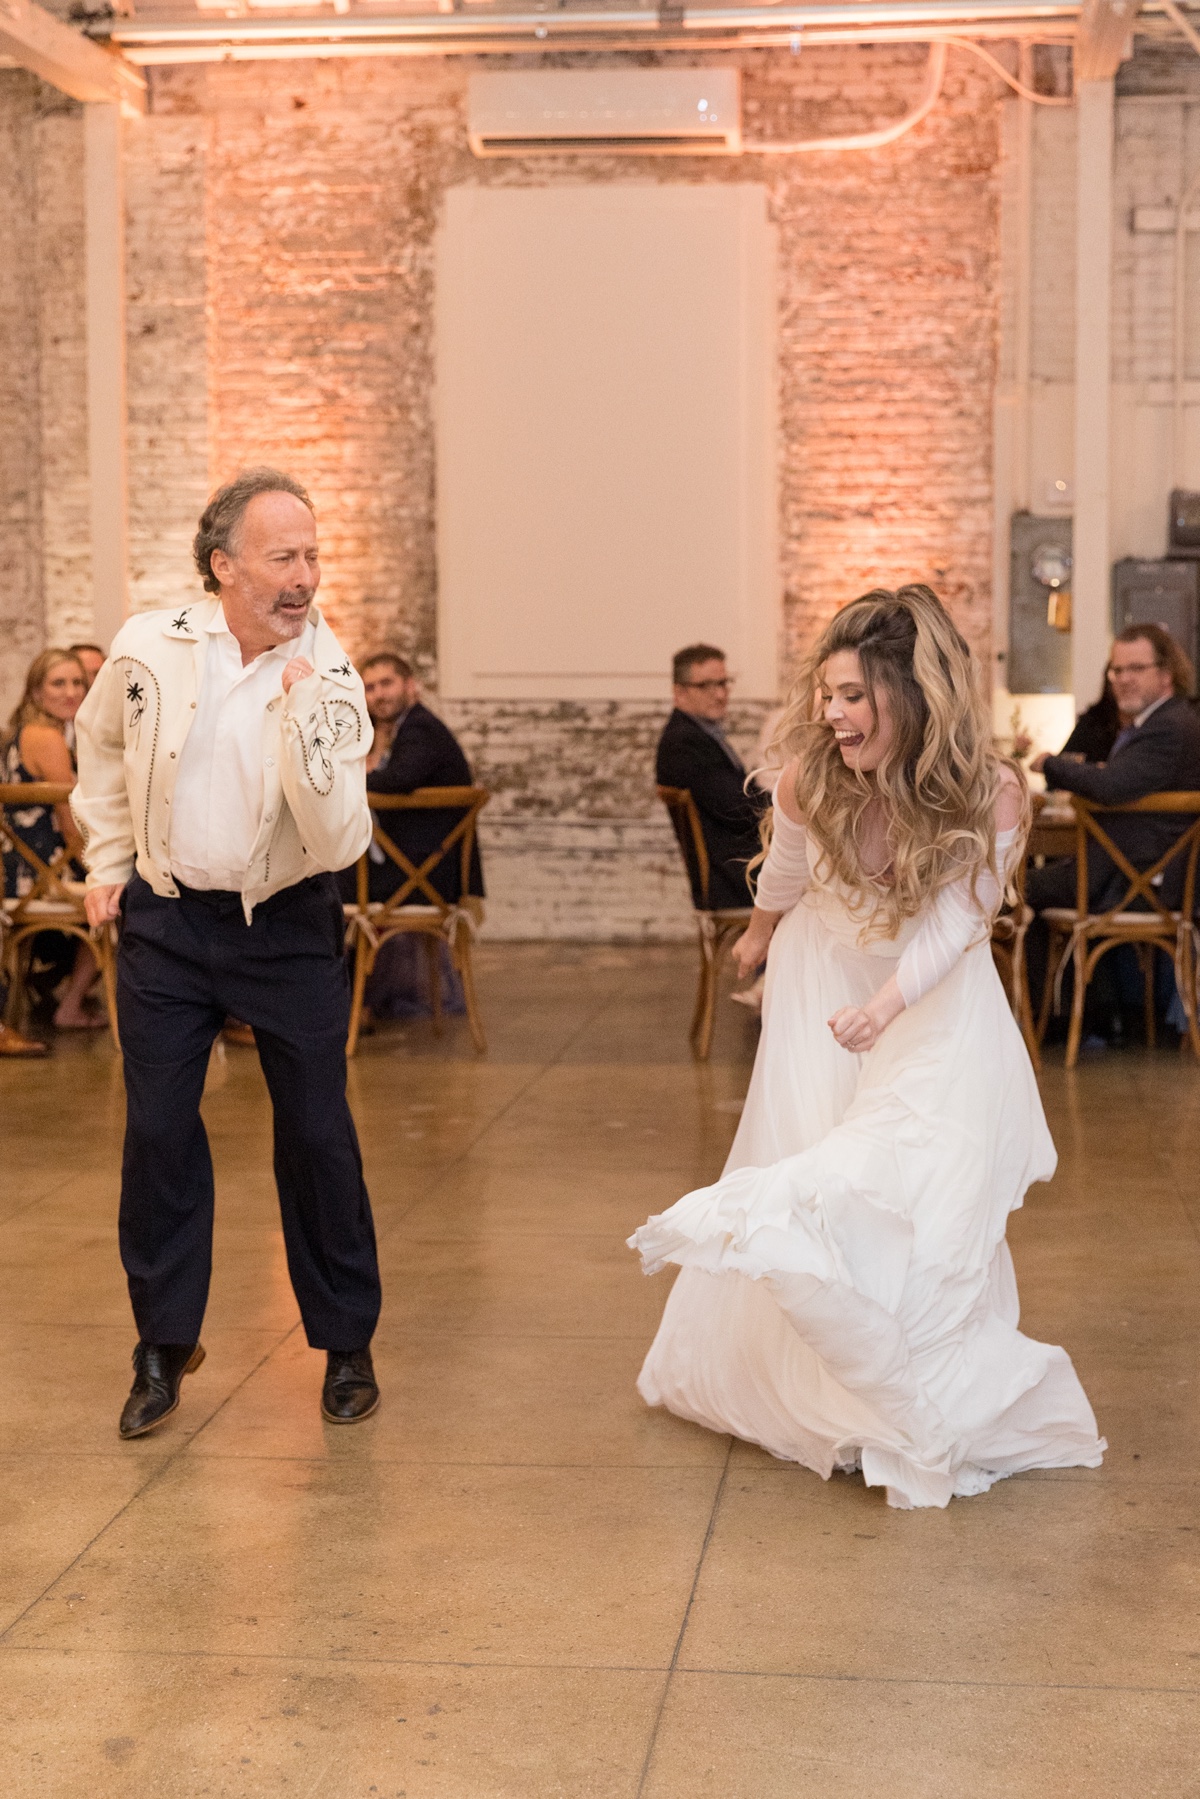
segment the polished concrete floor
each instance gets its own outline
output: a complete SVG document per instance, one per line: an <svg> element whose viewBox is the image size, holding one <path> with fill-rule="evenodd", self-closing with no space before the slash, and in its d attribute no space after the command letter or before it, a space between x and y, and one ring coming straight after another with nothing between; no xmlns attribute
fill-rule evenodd
<svg viewBox="0 0 1200 1799"><path fill-rule="evenodd" d="M494 946L480 956L490 1055L477 1060L456 1023L439 1044L422 1023L366 1040L351 1077L380 1234L386 1305L376 1350L385 1403L357 1428L324 1428L316 1408L322 1360L304 1346L284 1268L269 1170L269 1113L253 1050L215 1056L206 1107L218 1172L218 1241L204 1363L161 1432L126 1445L115 1434L132 1341L114 1231L122 1104L119 1068L106 1041L62 1041L51 1064L0 1064L0 1790L6 1799L369 1799L994 1799L1109 1799L1200 1794L1200 1071L1173 1053L1118 1053L1043 1080L1062 1171L1012 1223L1027 1331L1070 1348L1112 1447L1104 1469L1022 1477L942 1512L896 1513L854 1479L817 1477L642 1407L632 1384L663 1303L666 1277L644 1280L622 1240L643 1217L719 1170L749 1073L754 1026L725 1003L713 1063L698 1070L685 1054L692 960L683 950Z"/></svg>

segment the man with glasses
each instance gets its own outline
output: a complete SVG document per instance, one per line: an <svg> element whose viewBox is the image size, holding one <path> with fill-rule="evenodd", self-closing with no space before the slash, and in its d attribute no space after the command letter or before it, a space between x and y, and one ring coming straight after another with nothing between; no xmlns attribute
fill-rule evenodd
<svg viewBox="0 0 1200 1799"><path fill-rule="evenodd" d="M1030 765L1034 772L1044 772L1048 787L1068 790L1102 805L1126 804L1154 793L1200 790L1200 719L1190 699L1194 676L1188 657L1165 629L1155 623L1129 626L1114 641L1106 673L1123 723L1105 763L1091 763L1066 755L1038 755ZM1136 868L1150 868L1191 823L1189 817L1165 813L1107 815L1101 821L1108 836ZM1062 858L1028 873L1027 900L1034 911L1076 905L1075 858ZM1089 906L1095 911L1119 902L1126 884L1110 857L1094 844L1089 848L1088 875ZM1164 903L1178 905L1183 872L1172 863L1163 878ZM1031 985L1035 993L1044 952L1040 930L1029 939Z"/></svg>
<svg viewBox="0 0 1200 1799"><path fill-rule="evenodd" d="M713 910L745 908L752 904L745 868L760 846L758 824L763 798L754 801L745 794L746 768L724 732L732 683L722 650L699 642L680 650L673 659L673 710L665 726L657 749L656 776L659 785L689 789L696 804L710 861L708 905ZM703 896L694 891L694 902L700 906Z"/></svg>
<svg viewBox="0 0 1200 1799"><path fill-rule="evenodd" d="M1065 756L1040 755L1030 764L1034 772L1044 772L1048 786L1075 792L1101 805L1123 804L1156 792L1200 790L1200 720L1188 696L1193 679L1189 659L1161 625L1147 624L1127 627L1114 641L1107 673L1123 723L1105 764L1090 764ZM1104 830L1136 866L1151 866L1180 834L1187 821L1168 813L1106 818ZM1029 873L1029 903L1039 910L1048 905L1072 905L1075 894L1073 860L1066 860ZM1110 859L1098 853L1089 869L1091 904L1099 904L1114 872Z"/></svg>

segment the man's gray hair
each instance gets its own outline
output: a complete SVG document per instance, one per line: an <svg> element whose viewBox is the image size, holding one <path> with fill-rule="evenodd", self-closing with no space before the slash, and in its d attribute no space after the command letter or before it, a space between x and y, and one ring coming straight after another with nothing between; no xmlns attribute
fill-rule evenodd
<svg viewBox="0 0 1200 1799"><path fill-rule="evenodd" d="M249 503L260 494L279 492L290 494L302 502L315 515L315 509L305 488L289 475L268 466L258 466L242 472L231 482L221 487L212 495L202 515L193 546L194 559L205 590L215 594L220 592L220 584L210 567L212 554L216 549L232 555L239 528Z"/></svg>

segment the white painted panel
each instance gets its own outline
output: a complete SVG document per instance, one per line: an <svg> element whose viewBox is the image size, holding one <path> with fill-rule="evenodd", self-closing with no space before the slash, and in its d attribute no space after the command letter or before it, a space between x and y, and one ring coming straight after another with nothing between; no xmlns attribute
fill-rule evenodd
<svg viewBox="0 0 1200 1799"><path fill-rule="evenodd" d="M774 314L775 235L767 219L765 189L758 185L609 184L534 188L460 188L449 191L436 264L440 690L453 697L666 698L671 652L700 637L725 647L745 697L775 697L778 622Z"/></svg>

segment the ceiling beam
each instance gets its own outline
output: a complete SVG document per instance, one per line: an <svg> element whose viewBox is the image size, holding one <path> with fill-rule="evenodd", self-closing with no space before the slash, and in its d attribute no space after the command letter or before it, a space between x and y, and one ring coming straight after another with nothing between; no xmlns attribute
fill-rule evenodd
<svg viewBox="0 0 1200 1799"><path fill-rule="evenodd" d="M104 49L30 0L2 0L0 7L0 54L79 101L117 103L127 115L138 115L146 111L146 78L119 53Z"/></svg>
<svg viewBox="0 0 1200 1799"><path fill-rule="evenodd" d="M806 0L799 4L691 5L664 25L659 9L589 5L543 10L520 5L443 13L375 15L366 12L296 15L133 17L114 20L110 38L137 64L336 55L435 55L648 47L662 50L813 45L825 42L931 41L968 32L971 37L1027 35L1071 41L1080 0Z"/></svg>
<svg viewBox="0 0 1200 1799"><path fill-rule="evenodd" d="M1079 16L1074 54L1074 72L1076 82L1112 80L1119 66L1132 55L1132 35L1141 0L1083 0Z"/></svg>

